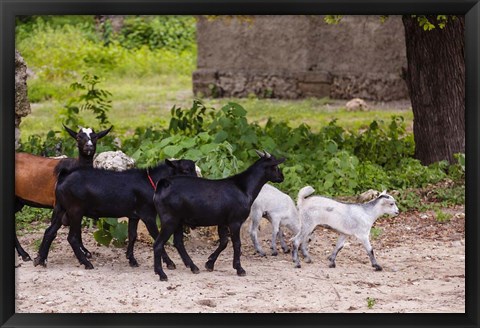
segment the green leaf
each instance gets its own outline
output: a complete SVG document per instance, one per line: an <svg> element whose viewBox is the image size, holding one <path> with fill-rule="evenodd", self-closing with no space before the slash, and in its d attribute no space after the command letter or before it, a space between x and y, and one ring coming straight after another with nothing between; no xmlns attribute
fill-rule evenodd
<svg viewBox="0 0 480 328"><path fill-rule="evenodd" d="M328 152L330 152L332 154L336 153L338 149L338 146L335 141L331 140L329 140L326 147Z"/></svg>
<svg viewBox="0 0 480 328"><path fill-rule="evenodd" d="M242 117L246 116L247 112L242 106L236 103L230 102L229 105L231 106L232 110L232 114L238 117Z"/></svg>
<svg viewBox="0 0 480 328"><path fill-rule="evenodd" d="M202 151L198 150L199 149L191 148L193 149L189 149L183 156L183 158L189 159L195 161L199 160L203 155Z"/></svg>
<svg viewBox="0 0 480 328"><path fill-rule="evenodd" d="M113 226L118 224L118 219L116 218L104 218L103 220L110 225Z"/></svg>
<svg viewBox="0 0 480 328"><path fill-rule="evenodd" d="M333 180L326 180L324 183L324 188L327 189L331 188L332 187L334 183Z"/></svg>
<svg viewBox="0 0 480 328"><path fill-rule="evenodd" d="M207 144L200 146L200 150L203 154L207 154L218 147L218 144L210 143L211 144Z"/></svg>
<svg viewBox="0 0 480 328"><path fill-rule="evenodd" d="M163 151L167 157L173 157L177 156L178 153L183 149L181 146L171 145L164 148Z"/></svg>
<svg viewBox="0 0 480 328"><path fill-rule="evenodd" d="M214 142L219 143L223 142L224 141L228 138L228 133L226 131L222 130L215 135L215 137Z"/></svg>
<svg viewBox="0 0 480 328"><path fill-rule="evenodd" d="M128 234L128 226L127 222L118 222L118 224L114 226L110 227L109 231L110 231L111 236L119 242L124 243L127 238Z"/></svg>
<svg viewBox="0 0 480 328"><path fill-rule="evenodd" d="M112 239L112 237L109 231L103 230L98 230L93 233L94 238L98 243L102 245L107 246L109 245Z"/></svg>
<svg viewBox="0 0 480 328"><path fill-rule="evenodd" d="M190 148L195 146L196 142L194 138L188 138L177 144L183 148Z"/></svg>

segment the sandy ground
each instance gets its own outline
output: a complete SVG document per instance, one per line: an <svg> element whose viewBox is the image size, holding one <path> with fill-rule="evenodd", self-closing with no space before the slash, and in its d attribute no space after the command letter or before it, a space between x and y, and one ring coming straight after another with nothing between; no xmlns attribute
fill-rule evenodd
<svg viewBox="0 0 480 328"><path fill-rule="evenodd" d="M129 267L122 248L97 246L90 231L85 230L83 238L87 248L93 252L93 270L85 270L75 258L66 238L67 228L61 228L50 254L47 268L33 266L32 262L18 262L19 266L16 270L16 313L86 313L91 312L122 313L152 313L173 312L212 313L216 312L269 313L291 312L308 313L326 313L381 312L400 313L465 312L465 220L463 207L450 210L457 216L447 223L438 223L431 213L405 213L393 219L380 218L374 226L383 232L372 241L377 259L384 269L381 273L374 271L364 250L358 242L350 238L337 258L337 268L328 268L327 256L334 246L336 234L325 229L317 229L309 248L314 262L310 264L302 262L302 269L294 268L290 253L261 257L255 254L244 224L242 265L247 272L246 277L238 277L232 266L232 251L231 242L219 258L212 273L202 268L208 256L215 248L215 235L208 230L199 229L192 231L185 243L190 255L202 272L195 275L184 267L175 249L169 245L167 251L177 266L176 270L165 270L170 280L161 283L153 271L153 253L150 241L139 242L135 250L140 267L134 268ZM31 255L35 255L34 241L43 235L39 232L21 235L20 241ZM266 222L261 228L260 235L265 250L269 253L269 227Z"/></svg>

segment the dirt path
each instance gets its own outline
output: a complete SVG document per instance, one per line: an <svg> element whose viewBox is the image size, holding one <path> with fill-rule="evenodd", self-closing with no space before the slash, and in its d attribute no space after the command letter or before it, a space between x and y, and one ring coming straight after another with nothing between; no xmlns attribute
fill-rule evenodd
<svg viewBox="0 0 480 328"><path fill-rule="evenodd" d="M175 249L169 245L167 251L177 266L175 271L166 270L169 281L161 283L153 271L153 254L151 245L145 241L137 244L136 255L141 267L129 268L123 249L97 246L90 232L84 233L84 242L93 255L94 270L86 270L78 264L66 239L67 228L61 228L50 254L47 268L33 267L32 263L22 263L16 270L16 309L18 313L125 312L157 313L162 312L249 312L277 313L282 312L393 312L398 313L409 312L465 312L465 251L464 216L458 215L448 223L439 223L429 214L407 213L393 219L380 218L375 226L383 232L372 242L378 262L385 268L381 273L373 271L363 247L351 238L337 257L337 268L329 270L326 258L334 244L336 235L324 229L317 229L309 248L314 262L310 264L302 262L302 269L294 269L290 254L280 253L277 257L269 256L262 258L254 254L250 241L244 233L242 264L248 276L238 277L232 267L232 250L231 243L218 259L214 272L208 272L202 267L208 256L215 249L214 240L196 229L185 242L187 250L201 271L197 276L184 267ZM20 240L30 254L34 255L33 241L41 237L41 232L23 235ZM263 248L268 251L269 228L265 224L259 236L264 239ZM463 208L457 208L454 213L464 213Z"/></svg>

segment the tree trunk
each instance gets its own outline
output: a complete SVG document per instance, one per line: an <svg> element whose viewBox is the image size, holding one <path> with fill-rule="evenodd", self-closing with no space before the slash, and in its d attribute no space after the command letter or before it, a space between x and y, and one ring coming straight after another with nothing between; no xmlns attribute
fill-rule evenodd
<svg viewBox="0 0 480 328"><path fill-rule="evenodd" d="M453 154L465 151L465 73L464 50L464 16L457 16L456 20L449 20L443 30L438 27L430 31L424 31L415 17L404 15L403 22L405 30L406 48L408 65L406 79L412 105L414 120L415 157L425 165L442 160L454 161ZM436 22L435 16L427 16L431 23Z"/></svg>

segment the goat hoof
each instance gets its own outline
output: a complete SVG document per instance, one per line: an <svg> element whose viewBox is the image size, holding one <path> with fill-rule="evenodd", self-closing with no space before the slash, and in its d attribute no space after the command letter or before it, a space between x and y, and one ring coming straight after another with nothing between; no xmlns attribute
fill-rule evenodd
<svg viewBox="0 0 480 328"><path fill-rule="evenodd" d="M284 254L286 254L290 253L290 249L288 248L283 250Z"/></svg>
<svg viewBox="0 0 480 328"><path fill-rule="evenodd" d="M246 271L243 269L237 269L237 275L240 276L246 276Z"/></svg>
<svg viewBox="0 0 480 328"><path fill-rule="evenodd" d="M164 274L159 274L160 278L160 281L168 281L168 277Z"/></svg>
<svg viewBox="0 0 480 328"><path fill-rule="evenodd" d="M84 264L85 265L85 269L88 270L94 269L93 265L89 262Z"/></svg>
<svg viewBox="0 0 480 328"><path fill-rule="evenodd" d="M201 273L200 272L199 268L197 266L193 265L191 268L192 273L197 274Z"/></svg>
<svg viewBox="0 0 480 328"><path fill-rule="evenodd" d="M384 269L379 265L373 265L374 268L375 266L375 271L381 271Z"/></svg>
<svg viewBox="0 0 480 328"><path fill-rule="evenodd" d="M40 265L44 267L46 267L47 266L46 261L46 260L41 259L38 257L36 257L33 262L33 263L35 267L39 265Z"/></svg>
<svg viewBox="0 0 480 328"><path fill-rule="evenodd" d="M306 263L312 263L312 261L310 257L307 257L304 259Z"/></svg>
<svg viewBox="0 0 480 328"><path fill-rule="evenodd" d="M330 263L329 266L329 268L335 268L336 266L336 264L334 263Z"/></svg>
<svg viewBox="0 0 480 328"><path fill-rule="evenodd" d="M129 263L130 267L139 267L139 265L137 261L135 260L130 260Z"/></svg>
<svg viewBox="0 0 480 328"><path fill-rule="evenodd" d="M31 257L27 254L26 256L22 256L22 260L25 262L30 261L32 261Z"/></svg>
<svg viewBox="0 0 480 328"><path fill-rule="evenodd" d="M205 268L208 270L206 271L212 272L214 269L214 263L211 263L209 260L207 263L206 261Z"/></svg>
<svg viewBox="0 0 480 328"><path fill-rule="evenodd" d="M274 252L272 252L272 256L278 256L278 252L276 251Z"/></svg>
<svg viewBox="0 0 480 328"><path fill-rule="evenodd" d="M172 262L167 264L167 268L170 270L174 270L176 269L176 265Z"/></svg>
<svg viewBox="0 0 480 328"><path fill-rule="evenodd" d="M301 265L300 264L296 264L295 267L296 268L301 268Z"/></svg>

